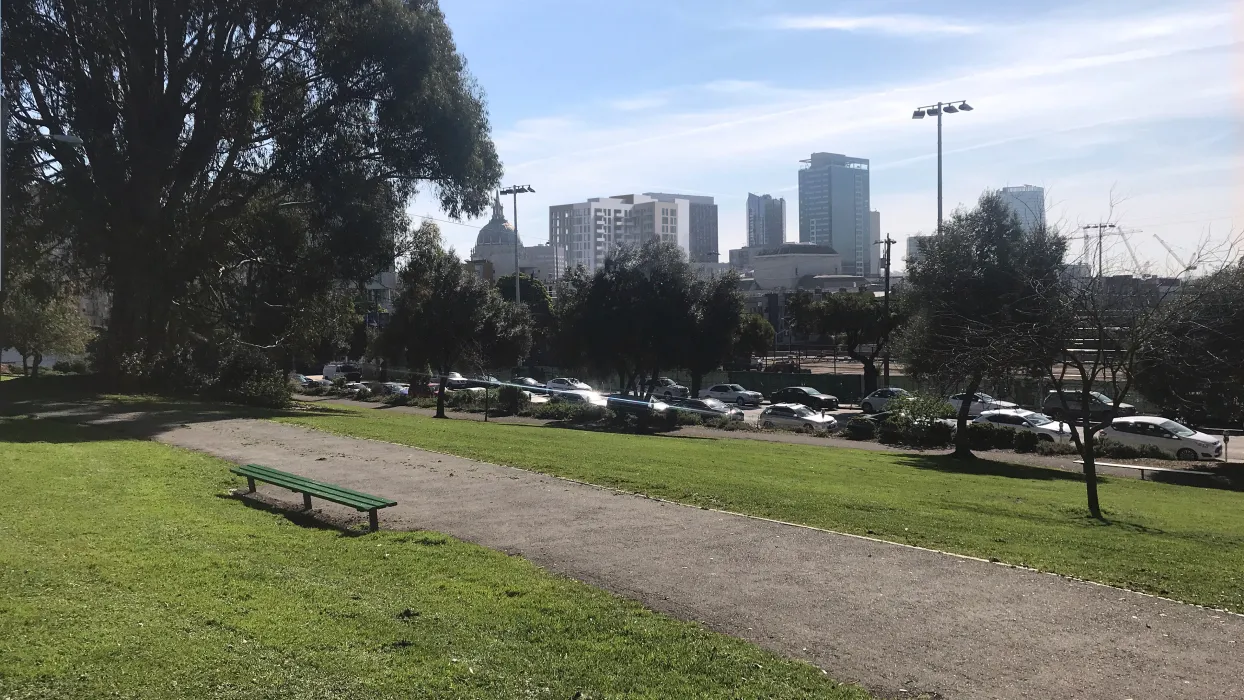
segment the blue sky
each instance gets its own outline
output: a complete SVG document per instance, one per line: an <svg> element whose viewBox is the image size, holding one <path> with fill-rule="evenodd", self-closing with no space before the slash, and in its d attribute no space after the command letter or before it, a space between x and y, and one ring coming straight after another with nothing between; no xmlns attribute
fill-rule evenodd
<svg viewBox="0 0 1244 700"><path fill-rule="evenodd" d="M1152 235L1160 235L1186 256L1208 235L1216 242L1244 226L1244 165L1240 129L1244 116L1244 18L1228 1L1148 2L1144 0L1030 3L901 1L703 0L605 2L558 0L441 0L459 49L486 94L493 134L506 170L505 184L530 184L538 191L519 200L519 230L527 244L546 241L548 205L647 190L713 195L719 204L722 253L745 240L744 204L748 191L787 197L787 239L797 240L797 169L812 150L871 158L871 196L884 230L898 239L934 228L936 216L936 128L933 120L913 121L913 108L940 100L968 99L976 111L944 118L945 208L973 202L985 188L1024 184L1045 186L1052 219L1069 229L1110 216L1133 230L1132 244L1159 272L1174 264ZM443 222L444 238L465 256L474 242L475 228ZM413 204L411 214L445 218L426 195ZM1124 249L1116 242L1109 254L1124 262Z"/></svg>

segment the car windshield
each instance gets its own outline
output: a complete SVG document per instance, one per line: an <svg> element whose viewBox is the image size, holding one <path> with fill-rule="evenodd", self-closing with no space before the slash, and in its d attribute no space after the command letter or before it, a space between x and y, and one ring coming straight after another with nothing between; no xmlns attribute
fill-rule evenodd
<svg viewBox="0 0 1244 700"><path fill-rule="evenodd" d="M742 392L746 390L740 385L733 384L731 385L727 385L727 389L731 391L738 392Z"/></svg>
<svg viewBox="0 0 1244 700"><path fill-rule="evenodd" d="M1159 424L1160 427L1180 437L1191 437L1197 433L1193 430L1175 422L1167 420Z"/></svg>
<svg viewBox="0 0 1244 700"><path fill-rule="evenodd" d="M1034 426L1042 426L1054 422L1050 417L1039 413L1031 413L1023 416L1028 422L1030 424Z"/></svg>
<svg viewBox="0 0 1244 700"><path fill-rule="evenodd" d="M814 416L819 415L808 408L804 406L799 406L792 409L795 416L802 417L806 417Z"/></svg>
<svg viewBox="0 0 1244 700"><path fill-rule="evenodd" d="M716 399L708 398L703 400L703 404L709 408L714 410L721 411L726 410L725 404Z"/></svg>
<svg viewBox="0 0 1244 700"><path fill-rule="evenodd" d="M1099 392L1090 392L1090 396L1097 402L1107 404L1113 404L1115 400Z"/></svg>
<svg viewBox="0 0 1244 700"><path fill-rule="evenodd" d="M802 391L810 395L820 395L821 393L817 389L809 387L798 387L798 390Z"/></svg>
<svg viewBox="0 0 1244 700"><path fill-rule="evenodd" d="M977 392L976 396L977 400L983 403L993 402L994 398L986 394Z"/></svg>

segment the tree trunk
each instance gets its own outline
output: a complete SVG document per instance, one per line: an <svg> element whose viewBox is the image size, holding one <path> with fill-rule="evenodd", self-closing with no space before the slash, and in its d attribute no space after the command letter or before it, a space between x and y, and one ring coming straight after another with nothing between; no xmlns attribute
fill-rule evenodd
<svg viewBox="0 0 1244 700"><path fill-rule="evenodd" d="M863 365L864 391L866 395L878 389L878 379L879 373L876 367L874 360L870 358L859 358Z"/></svg>
<svg viewBox="0 0 1244 700"><path fill-rule="evenodd" d="M445 373L441 373L437 395L436 418L446 418L445 411L445 394L447 381L447 377Z"/></svg>
<svg viewBox="0 0 1244 700"><path fill-rule="evenodd" d="M28 376L29 372L28 359L29 355L25 354L21 354L22 362L22 372L23 376Z"/></svg>
<svg viewBox="0 0 1244 700"><path fill-rule="evenodd" d="M1085 435L1082 452L1083 469L1085 477L1088 507L1091 517L1102 521L1098 495L1097 481L1093 445L1096 437L1088 432L1089 419L1086 410L1084 421Z"/></svg>
<svg viewBox="0 0 1244 700"><path fill-rule="evenodd" d="M969 400L961 402L957 419L957 426L955 440L955 449L953 456L959 458L974 458L971 448L970 436L968 428L968 420L972 403L971 399L978 390L981 382L981 376L978 372L972 376L966 391Z"/></svg>
<svg viewBox="0 0 1244 700"><path fill-rule="evenodd" d="M37 377L38 373L42 360L42 354L38 352L34 352L32 359L32 366L31 377Z"/></svg>
<svg viewBox="0 0 1244 700"><path fill-rule="evenodd" d="M689 398L698 398L700 393L703 377L703 373L695 372L691 372L691 385L689 388Z"/></svg>

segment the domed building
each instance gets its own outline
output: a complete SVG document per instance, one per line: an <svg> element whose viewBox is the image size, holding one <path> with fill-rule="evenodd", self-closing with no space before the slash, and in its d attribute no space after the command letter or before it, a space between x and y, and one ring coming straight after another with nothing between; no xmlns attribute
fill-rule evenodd
<svg viewBox="0 0 1244 700"><path fill-rule="evenodd" d="M511 223L506 220L499 195L497 195L493 207L493 214L491 219L485 226L480 229L475 246L472 253L473 258L485 257L484 253L490 252L484 247L499 246L506 246L512 252L515 245L522 245Z"/></svg>
<svg viewBox="0 0 1244 700"><path fill-rule="evenodd" d="M493 204L493 214L489 222L480 229L468 263L481 278L491 280L514 273L516 245L518 250L518 267L521 272L550 285L567 269L567 252L565 246L542 245L525 247L512 224L506 220L499 194Z"/></svg>

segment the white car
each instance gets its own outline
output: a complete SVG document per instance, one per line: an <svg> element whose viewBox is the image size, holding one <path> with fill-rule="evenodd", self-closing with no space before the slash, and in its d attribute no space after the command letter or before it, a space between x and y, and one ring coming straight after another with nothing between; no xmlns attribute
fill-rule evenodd
<svg viewBox="0 0 1244 700"><path fill-rule="evenodd" d="M1017 408L1015 409L1001 409L984 411L975 419L975 423L988 423L1013 428L1017 431L1036 433L1040 439L1051 442L1064 443L1071 441L1071 428L1068 424L1056 421L1044 414Z"/></svg>
<svg viewBox="0 0 1244 700"><path fill-rule="evenodd" d="M1100 437L1124 445L1135 447L1154 447L1181 460L1220 459L1224 448L1222 437L1201 433L1173 421L1157 416L1132 416L1116 418L1099 433Z"/></svg>
<svg viewBox="0 0 1244 700"><path fill-rule="evenodd" d="M1015 409L1019 406L1012 402L999 400L978 391L970 401L969 416L977 416L983 412L1007 409ZM968 395L964 393L951 396L948 401L957 414Z"/></svg>
<svg viewBox="0 0 1244 700"><path fill-rule="evenodd" d="M860 404L862 412L868 414L885 411L888 404L892 399L911 395L905 390L897 388L881 388L869 394L862 399Z"/></svg>
<svg viewBox="0 0 1244 700"><path fill-rule="evenodd" d="M733 403L740 406L749 405L759 406L763 400L763 396L760 392L750 391L738 384L718 384L700 392L700 398L712 398L727 403Z"/></svg>
<svg viewBox="0 0 1244 700"><path fill-rule="evenodd" d="M555 402L576 403L605 407L607 406L607 398L596 392L588 390L574 390L562 391L553 395L551 401Z"/></svg>
<svg viewBox="0 0 1244 700"><path fill-rule="evenodd" d="M762 411L758 418L759 425L764 428L782 427L787 428L834 431L837 427L837 421L834 416L815 411L801 404L783 403L769 406Z"/></svg>
<svg viewBox="0 0 1244 700"><path fill-rule="evenodd" d="M547 382L546 388L555 391L592 391L592 388L587 384L575 378L556 378Z"/></svg>

